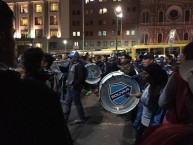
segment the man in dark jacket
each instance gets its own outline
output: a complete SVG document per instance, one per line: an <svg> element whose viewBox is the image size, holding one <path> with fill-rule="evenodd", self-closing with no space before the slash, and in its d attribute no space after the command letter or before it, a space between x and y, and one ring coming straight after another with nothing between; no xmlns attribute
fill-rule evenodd
<svg viewBox="0 0 193 145"><path fill-rule="evenodd" d="M66 103L64 111L65 111L64 114L65 120L68 121L70 113L72 103L72 99L73 100L77 110L78 116L79 114L79 119L73 121L73 124L82 123L85 121L85 116L82 104L80 98L80 94L82 90L85 79L84 76L84 66L79 60L79 54L77 51L73 51L67 56L69 57L71 62L70 62L67 79L66 83L67 89L67 96L65 101Z"/></svg>
<svg viewBox="0 0 193 145"><path fill-rule="evenodd" d="M59 100L58 96L49 88L45 85L39 82L32 80L21 80L19 73L9 70L9 67L13 67L14 61L14 49L13 26L13 20L14 16L12 11L6 3L0 0L0 63L0 96L1 100L0 103L0 133L1 135L0 140L0 144L5 145L66 145L72 145L72 140L67 126L64 120L61 106Z"/></svg>

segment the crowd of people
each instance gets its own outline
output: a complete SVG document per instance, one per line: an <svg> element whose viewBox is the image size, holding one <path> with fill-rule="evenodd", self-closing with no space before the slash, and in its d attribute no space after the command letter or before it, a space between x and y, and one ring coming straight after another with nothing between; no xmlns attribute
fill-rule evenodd
<svg viewBox="0 0 193 145"><path fill-rule="evenodd" d="M140 100L137 106L132 112L132 118L133 126L136 130L136 137L135 144L144 145L159 144L161 138L163 141L162 145L177 145L179 142L185 145L189 145L193 143L192 134L193 136L193 97L192 93L193 87L192 81L193 55L193 42L191 42L184 47L183 54L176 54L173 56L168 54L164 57L159 57L149 53L141 54L136 52L136 58L132 59L128 53L113 54L109 56L103 55L92 57L87 53L81 57L77 51L73 51L69 54L64 54L61 60L57 60L54 56L48 53L44 53L41 48L28 48L15 62L15 45L13 35L13 27L14 15L12 11L4 1L0 0L0 75L1 101L0 105L1 125L0 129L1 135L1 144L9 145L13 144L30 145L72 145L73 143L67 124L70 116L72 102L73 100L78 114L78 118L72 122L73 124L84 123L86 119L80 95L83 89L90 91L98 92L98 83L93 86L85 85L85 64L90 63L94 63L100 67L102 73L101 79L111 72L120 70L125 74L131 76L139 84L140 90L136 97ZM62 111L61 103L65 103L64 112Z"/></svg>

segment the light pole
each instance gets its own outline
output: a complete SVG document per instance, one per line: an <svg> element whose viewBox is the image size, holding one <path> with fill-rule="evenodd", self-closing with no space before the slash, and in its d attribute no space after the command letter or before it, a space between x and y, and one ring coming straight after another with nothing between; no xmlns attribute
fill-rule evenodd
<svg viewBox="0 0 193 145"><path fill-rule="evenodd" d="M114 10L114 12L116 16L116 52L118 55L118 48L117 50L118 42L118 22L119 18L122 18L123 17L122 8L119 6L117 6ZM121 31L121 33L122 33L122 32Z"/></svg>
<svg viewBox="0 0 193 145"><path fill-rule="evenodd" d="M66 48L67 40L64 40L63 42L65 46L65 55L66 53Z"/></svg>

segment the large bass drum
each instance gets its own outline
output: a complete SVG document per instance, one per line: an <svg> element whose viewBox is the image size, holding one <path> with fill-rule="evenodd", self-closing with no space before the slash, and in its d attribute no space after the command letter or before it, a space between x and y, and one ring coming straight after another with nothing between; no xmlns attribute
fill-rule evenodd
<svg viewBox="0 0 193 145"><path fill-rule="evenodd" d="M139 99L135 97L138 92L139 94L140 90L138 83L133 79L129 76L125 75L124 73L119 71L115 71L106 75L101 81L99 86L99 90L100 100L103 107L107 110L113 113L118 114L124 114L130 111L134 108L135 108L139 101Z"/></svg>
<svg viewBox="0 0 193 145"><path fill-rule="evenodd" d="M102 72L99 66L93 63L88 63L90 64L86 64L85 66L87 70L87 76L85 82L87 82L89 84L95 84L99 82L100 81Z"/></svg>

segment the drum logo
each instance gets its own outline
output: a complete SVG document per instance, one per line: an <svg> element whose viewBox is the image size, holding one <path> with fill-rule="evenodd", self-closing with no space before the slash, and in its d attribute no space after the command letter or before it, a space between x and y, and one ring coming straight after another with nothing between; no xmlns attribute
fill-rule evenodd
<svg viewBox="0 0 193 145"><path fill-rule="evenodd" d="M110 84L109 87L109 96L111 101L116 105L121 105L125 103L128 99L131 92L132 87L121 82L120 83Z"/></svg>

